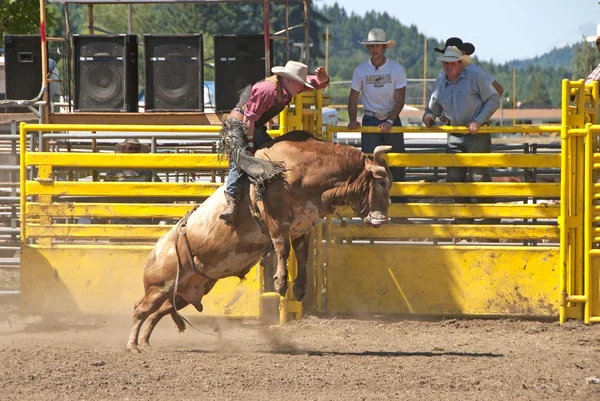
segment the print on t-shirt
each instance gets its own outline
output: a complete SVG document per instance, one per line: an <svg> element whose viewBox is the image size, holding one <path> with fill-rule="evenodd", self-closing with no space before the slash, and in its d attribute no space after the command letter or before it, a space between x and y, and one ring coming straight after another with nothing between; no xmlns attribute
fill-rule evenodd
<svg viewBox="0 0 600 401"><path fill-rule="evenodd" d="M366 84L369 85L373 85L374 88L382 88L387 83L391 83L392 79L391 74L379 74L375 75L367 75L366 78Z"/></svg>

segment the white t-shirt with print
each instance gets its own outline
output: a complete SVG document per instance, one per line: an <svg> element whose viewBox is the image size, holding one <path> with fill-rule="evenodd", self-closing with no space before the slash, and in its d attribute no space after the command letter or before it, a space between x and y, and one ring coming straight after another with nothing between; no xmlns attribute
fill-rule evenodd
<svg viewBox="0 0 600 401"><path fill-rule="evenodd" d="M407 83L406 73L404 67L398 63L388 58L382 66L376 69L369 59L360 64L354 71L351 85L351 89L362 93L362 103L365 110L376 112L390 112L393 108L395 103L394 94L395 90L406 87Z"/></svg>

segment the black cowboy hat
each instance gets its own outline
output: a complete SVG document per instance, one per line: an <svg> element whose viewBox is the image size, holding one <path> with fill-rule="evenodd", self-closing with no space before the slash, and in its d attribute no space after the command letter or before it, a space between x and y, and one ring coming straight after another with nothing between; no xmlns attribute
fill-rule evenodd
<svg viewBox="0 0 600 401"><path fill-rule="evenodd" d="M448 46L456 46L460 50L464 52L469 56L475 52L475 46L471 43L467 42L463 42L460 38L456 37L452 37L447 39L445 43L445 47L443 49L435 48L435 51L443 54Z"/></svg>

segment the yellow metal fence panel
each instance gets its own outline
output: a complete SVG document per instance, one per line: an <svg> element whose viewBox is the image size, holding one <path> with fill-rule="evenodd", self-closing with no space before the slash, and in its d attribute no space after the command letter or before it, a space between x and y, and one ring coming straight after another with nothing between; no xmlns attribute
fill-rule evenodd
<svg viewBox="0 0 600 401"><path fill-rule="evenodd" d="M363 225L351 224L344 227L337 225L333 225L331 235L335 238L370 238L375 239L396 238L403 238L407 239L416 238L490 238L515 240L536 239L559 239L559 227L547 225L531 226L505 225L483 225L465 224L461 225L437 224L418 225L414 224L396 225L388 225L377 228L368 227Z"/></svg>
<svg viewBox="0 0 600 401"><path fill-rule="evenodd" d="M479 247L420 246L354 245L329 245L329 260L336 260L335 266L328 265L326 275L327 313L405 314L494 315L558 316L558 262L559 252L557 248Z"/></svg>
<svg viewBox="0 0 600 401"><path fill-rule="evenodd" d="M101 196L144 197L189 197L205 198L210 196L222 184L218 183L180 183L136 182L76 182L56 181L48 183L40 182L27 181L26 186L27 195L49 195L72 196Z"/></svg>
<svg viewBox="0 0 600 401"><path fill-rule="evenodd" d="M228 162L226 157L221 158L216 154L202 154L198 153L192 154L129 154L118 153L114 154L100 153L69 153L42 152L38 153L28 153L26 156L26 165L30 166L35 165L50 165L55 167L76 168L102 168L111 169L117 167L125 169L137 168L154 169L195 169L199 170L214 169L223 169L228 168Z"/></svg>
<svg viewBox="0 0 600 401"><path fill-rule="evenodd" d="M460 196L483 197L512 197L516 196L525 197L534 197L543 199L560 197L560 184L554 183L444 183L430 183L394 182L390 194L392 196L436 197L453 197Z"/></svg>
<svg viewBox="0 0 600 401"><path fill-rule="evenodd" d="M462 166L477 167L507 167L505 166L528 168L560 168L560 154L514 154L492 153L448 154L404 154L394 153L386 155L386 159L390 167L398 166L415 167L425 166L430 167L458 167Z"/></svg>
<svg viewBox="0 0 600 401"><path fill-rule="evenodd" d="M27 215L32 216L67 217L70 218L86 216L92 216L102 218L122 217L141 218L180 218L194 206L190 204L160 204L138 203L125 204L113 203L72 203L68 202L62 203L43 204L31 202L27 204Z"/></svg>
<svg viewBox="0 0 600 401"><path fill-rule="evenodd" d="M24 313L36 315L58 314L63 315L91 314L128 315L132 313L134 303L143 296L143 271L146 258L152 247L144 246L117 247L87 246L60 246L53 248L44 248L33 246L23 247L21 277L21 306ZM220 280L213 289L203 300L204 311L201 316L259 317L260 287L256 266L251 270L243 281L234 277ZM199 315L192 306L183 309L183 315Z"/></svg>

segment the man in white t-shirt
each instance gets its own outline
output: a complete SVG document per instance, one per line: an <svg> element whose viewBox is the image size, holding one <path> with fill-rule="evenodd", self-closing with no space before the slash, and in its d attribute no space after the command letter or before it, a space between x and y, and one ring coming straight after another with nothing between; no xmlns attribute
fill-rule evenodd
<svg viewBox="0 0 600 401"><path fill-rule="evenodd" d="M391 145L393 153L405 153L404 137L402 133L390 133L392 126L401 126L401 121L399 115L404 106L407 81L405 69L398 63L385 57L385 50L395 45L395 40L387 40L385 32L381 29L376 28L369 31L367 41L358 42L367 47L371 57L356 68L353 74L350 93L348 100L349 123L348 128L352 130L357 129L362 124L357 121L357 114L359 94L362 92L363 115L362 126L378 126L380 133L361 133L361 143L362 151L371 154L378 145ZM395 182L401 182L405 180L405 169L401 167L393 167L391 171ZM404 198L392 197L392 202L403 202Z"/></svg>

